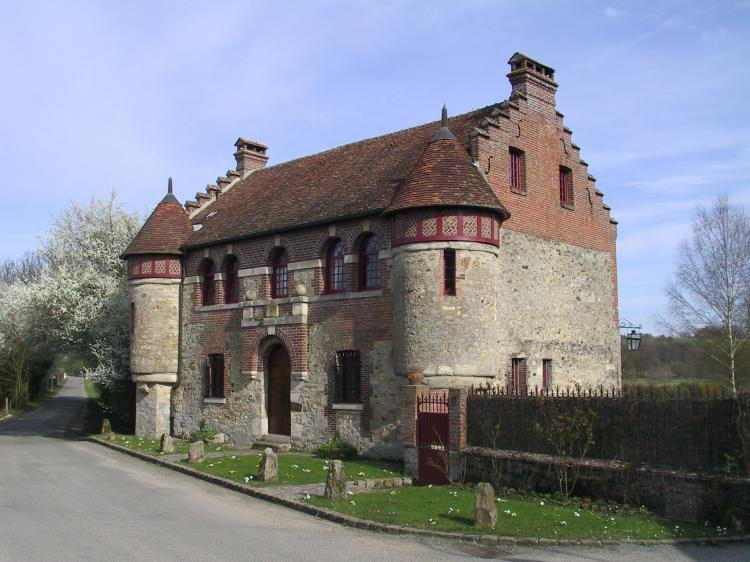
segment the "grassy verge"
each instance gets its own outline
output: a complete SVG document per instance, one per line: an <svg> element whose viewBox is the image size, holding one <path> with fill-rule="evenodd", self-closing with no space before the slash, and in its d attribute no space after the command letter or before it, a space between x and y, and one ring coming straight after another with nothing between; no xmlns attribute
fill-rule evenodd
<svg viewBox="0 0 750 562"><path fill-rule="evenodd" d="M642 540L714 537L729 534L726 529L668 521L642 510L634 510L629 513L618 513L600 509L582 509L556 503L549 499L513 497L498 498L498 525L494 531L478 530L473 526L474 512L474 490L455 487L434 486L430 487L411 487L361 494L335 503L320 497L309 498L309 503L360 518L391 524L453 532L562 539L625 539Z"/></svg>
<svg viewBox="0 0 750 562"><path fill-rule="evenodd" d="M116 434L115 439L111 442L121 446L153 456L162 456L160 449L160 439L156 439L132 435L120 434ZM183 440L175 439L175 454L180 454L187 455L191 442ZM205 444L205 451L210 452L232 451L232 448L226 445L221 445ZM103 435L96 436L104 439Z"/></svg>
<svg viewBox="0 0 750 562"><path fill-rule="evenodd" d="M101 398L101 389L98 384L93 381L88 379L84 379L84 387L88 398L95 401L99 401Z"/></svg>
<svg viewBox="0 0 750 562"><path fill-rule="evenodd" d="M17 408L12 409L7 413L12 417L21 415L38 407L43 404L55 395L65 386L67 379L65 379L52 390L48 390L22 406Z"/></svg>
<svg viewBox="0 0 750 562"><path fill-rule="evenodd" d="M301 485L325 482L328 472L328 460L304 454L288 453L282 453L278 455L278 480L270 483L264 483L257 480L261 453L243 456L229 455L218 458L206 459L203 463L191 464L183 463L197 470L228 479L253 485ZM361 460L344 461L345 471L348 480L397 477L403 475L391 466L363 459Z"/></svg>

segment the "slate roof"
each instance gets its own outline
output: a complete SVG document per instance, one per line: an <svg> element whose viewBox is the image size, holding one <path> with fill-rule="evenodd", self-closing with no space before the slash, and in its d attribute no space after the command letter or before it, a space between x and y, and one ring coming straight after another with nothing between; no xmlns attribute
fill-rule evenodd
<svg viewBox="0 0 750 562"><path fill-rule="evenodd" d="M191 234L185 245L191 247L271 233L351 217L377 214L387 209L402 186L406 185L412 171L440 126L438 121L346 145L327 151L258 170L239 182L191 219L193 224L202 224L201 228ZM464 147L469 145L469 133L495 109L494 105L447 119L447 123L457 140L449 147L436 146L432 149L448 157L465 171L467 162L471 170L467 178L461 179L450 173L451 183L444 196L450 199L446 203L501 209L502 205L480 185L481 174L472 165ZM465 187L469 198L462 202L460 193ZM433 185L438 168L432 168ZM428 180L426 174L423 179L425 187ZM430 166L424 165L425 175Z"/></svg>
<svg viewBox="0 0 750 562"><path fill-rule="evenodd" d="M184 208L172 193L168 193L156 207L122 255L122 259L132 255L153 254L182 254L181 247L189 237L193 230L188 216Z"/></svg>

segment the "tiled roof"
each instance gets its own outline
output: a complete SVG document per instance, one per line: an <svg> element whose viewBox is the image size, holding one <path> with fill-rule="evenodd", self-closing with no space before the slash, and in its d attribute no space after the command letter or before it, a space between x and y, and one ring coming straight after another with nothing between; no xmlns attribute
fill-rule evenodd
<svg viewBox="0 0 750 562"><path fill-rule="evenodd" d="M193 232L185 245L189 247L253 236L336 219L382 212L390 205L395 193L405 182L432 137L439 128L438 121L428 124L343 146L324 152L255 171L228 190L217 200L193 217L192 222L202 224L201 229ZM457 148L468 145L469 134L496 106L490 106L448 119L448 125L458 140ZM496 206L499 202L495 201L482 206ZM472 180L470 187L474 190L476 181Z"/></svg>
<svg viewBox="0 0 750 562"><path fill-rule="evenodd" d="M146 254L182 254L181 247L189 237L192 232L192 226L184 208L172 193L168 193L157 206L141 228L135 237L122 255L123 258L131 255Z"/></svg>
<svg viewBox="0 0 750 562"><path fill-rule="evenodd" d="M405 184L398 190L386 211L388 213L403 209L419 207L454 206L480 207L495 210L507 218L510 214L500 202L481 173L473 163L469 155L447 127L442 127L425 148L411 171Z"/></svg>

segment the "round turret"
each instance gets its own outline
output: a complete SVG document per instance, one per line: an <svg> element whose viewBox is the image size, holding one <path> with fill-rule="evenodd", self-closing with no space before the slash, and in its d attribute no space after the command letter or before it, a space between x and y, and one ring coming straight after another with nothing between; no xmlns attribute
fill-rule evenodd
<svg viewBox="0 0 750 562"><path fill-rule="evenodd" d="M443 387L479 384L486 377L496 377L499 369L496 347L497 337L497 261L501 224L509 215L468 155L449 130L444 108L443 125L427 145L403 186L395 195L386 213L393 216L394 334L394 370L401 375L416 371L424 373L427 385Z"/></svg>
<svg viewBox="0 0 750 562"><path fill-rule="evenodd" d="M184 209L172 193L170 179L168 194L161 201L123 254L122 258L127 259L131 322L130 365L132 380L138 384L136 402L136 434L141 435L158 436L169 431L171 385L177 382L179 347L179 309L182 274L182 254L180 247L193 230Z"/></svg>

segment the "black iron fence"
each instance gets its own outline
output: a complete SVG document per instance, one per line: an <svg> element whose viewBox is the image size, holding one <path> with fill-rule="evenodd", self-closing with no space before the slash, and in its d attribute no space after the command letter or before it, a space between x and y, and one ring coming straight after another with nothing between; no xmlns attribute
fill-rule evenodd
<svg viewBox="0 0 750 562"><path fill-rule="evenodd" d="M745 433L749 438L750 395L744 394L737 401L728 393L716 387L687 387L675 388L654 386L623 389L601 387L592 389L572 388L543 390L512 387L472 389L468 399L467 423L468 445L539 453L556 454L554 435L550 435L550 428L560 428L560 420L576 420L590 424L593 441L586 450L585 457L687 469L732 469L741 465L742 445L737 412L744 411Z"/></svg>

